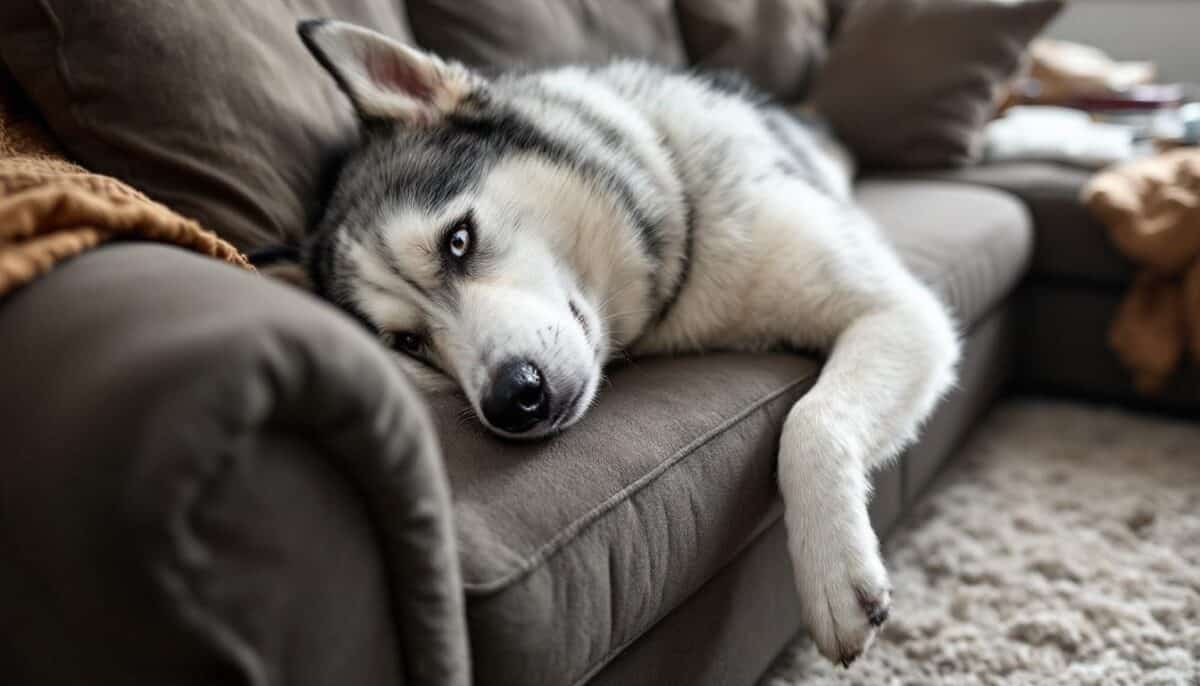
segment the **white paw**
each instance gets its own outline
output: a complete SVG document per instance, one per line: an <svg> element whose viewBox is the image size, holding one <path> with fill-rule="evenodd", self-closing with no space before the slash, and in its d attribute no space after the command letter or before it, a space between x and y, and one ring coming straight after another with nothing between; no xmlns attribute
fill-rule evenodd
<svg viewBox="0 0 1200 686"><path fill-rule="evenodd" d="M851 526L837 526L827 514L812 513L805 522L795 522L788 516L789 544L796 584L802 607L802 615L809 633L821 654L832 661L847 667L867 649L881 626L887 620L890 607L890 587L886 571L880 556L877 540L866 519L865 507L861 517L851 516L852 520L863 519Z"/></svg>

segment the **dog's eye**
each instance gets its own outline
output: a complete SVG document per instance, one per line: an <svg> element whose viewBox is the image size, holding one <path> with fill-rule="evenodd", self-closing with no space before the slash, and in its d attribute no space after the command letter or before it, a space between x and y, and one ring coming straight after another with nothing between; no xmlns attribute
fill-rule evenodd
<svg viewBox="0 0 1200 686"><path fill-rule="evenodd" d="M447 251L453 258L461 260L467 256L472 248L473 238L473 222L469 216L458 221L452 228L447 238L447 242L446 247Z"/></svg>
<svg viewBox="0 0 1200 686"><path fill-rule="evenodd" d="M422 337L416 334L408 332L395 332L388 335L391 347L398 352L413 354L419 354L424 347L424 341Z"/></svg>
<svg viewBox="0 0 1200 686"><path fill-rule="evenodd" d="M450 252L454 256L460 258L465 256L470 246L470 231L466 228L458 228L451 236L449 243Z"/></svg>

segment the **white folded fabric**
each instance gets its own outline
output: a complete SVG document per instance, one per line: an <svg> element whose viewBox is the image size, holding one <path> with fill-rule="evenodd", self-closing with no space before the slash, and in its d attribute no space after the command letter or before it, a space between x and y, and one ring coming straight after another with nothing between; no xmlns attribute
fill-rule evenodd
<svg viewBox="0 0 1200 686"><path fill-rule="evenodd" d="M992 162L1023 160L1057 161L1090 168L1098 168L1135 157L1134 130L1129 126L1094 122L1087 113L1072 109L1043 106L1024 106L1011 108L1005 116L990 123L985 130L986 147L985 159Z"/></svg>

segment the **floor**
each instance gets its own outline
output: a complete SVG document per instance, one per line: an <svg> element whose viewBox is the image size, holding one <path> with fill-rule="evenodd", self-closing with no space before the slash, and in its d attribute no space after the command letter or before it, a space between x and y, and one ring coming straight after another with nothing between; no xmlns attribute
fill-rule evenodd
<svg viewBox="0 0 1200 686"><path fill-rule="evenodd" d="M1014 400L996 409L885 547L895 592L892 618L867 654L847 671L823 661L804 637L797 638L763 679L762 686L793 686L801 684L1081 684L1200 684L1200 423L1163 419L1109 409L1037 400Z"/></svg>

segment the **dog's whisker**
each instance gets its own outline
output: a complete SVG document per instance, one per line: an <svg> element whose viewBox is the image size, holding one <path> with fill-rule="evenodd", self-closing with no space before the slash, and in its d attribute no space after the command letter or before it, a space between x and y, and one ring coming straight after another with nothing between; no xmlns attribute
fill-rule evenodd
<svg viewBox="0 0 1200 686"><path fill-rule="evenodd" d="M645 308L637 308L618 312L606 313L602 318L605 322L617 317L649 313L656 311L657 308L651 307L647 307Z"/></svg>
<svg viewBox="0 0 1200 686"><path fill-rule="evenodd" d="M608 305L613 300L626 292L635 285L635 282L631 282L622 286L611 293L597 305L598 309Z"/></svg>
<svg viewBox="0 0 1200 686"><path fill-rule="evenodd" d="M602 320L606 326L619 318L630 316L637 316L645 314L649 314L655 312L655 308L645 308L647 309L633 310L606 315Z"/></svg>
<svg viewBox="0 0 1200 686"><path fill-rule="evenodd" d="M639 282L633 281L617 289L596 306L598 310L602 311L617 298L625 294L632 288L639 285Z"/></svg>

